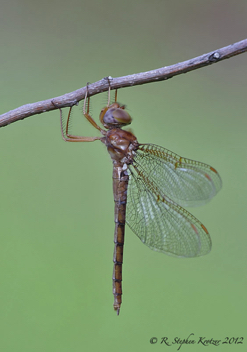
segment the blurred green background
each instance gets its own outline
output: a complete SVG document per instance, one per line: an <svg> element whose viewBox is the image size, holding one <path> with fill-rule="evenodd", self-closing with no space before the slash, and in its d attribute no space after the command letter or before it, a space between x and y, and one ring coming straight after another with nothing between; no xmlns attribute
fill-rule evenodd
<svg viewBox="0 0 247 352"><path fill-rule="evenodd" d="M123 303L119 318L113 310L112 277L113 235L114 230L111 161L102 143L64 143L61 137L58 111L37 115L0 129L0 219L1 223L0 270L0 351L75 352L86 350L127 351L140 349L144 351L169 347L160 344L161 338L167 336L171 342L176 335L183 339L193 332L196 342L200 336L218 338L246 336L246 210L247 204L246 71L247 55L243 54L228 60L166 81L119 90L119 101L125 104L133 118L132 128L140 142L158 144L184 156L210 164L218 170L223 180L223 188L216 198L204 207L189 210L209 229L213 243L212 253L204 257L193 259L177 259L149 250L127 227L123 274ZM109 75L116 77L171 65L244 39L247 32L247 1L138 1L22 1L1 1L0 9L1 77L1 114L25 104L62 95ZM105 93L92 98L91 112L96 119L107 98ZM78 135L97 135L97 131L81 118ZM189 351L204 350L204 345L181 347ZM244 345L231 345L231 350L246 350ZM151 346L149 340L153 336L158 338L157 346ZM74 107L74 117L80 118L82 110ZM226 345L220 345L216 351L227 351ZM179 347L174 345L168 349L174 352Z"/></svg>

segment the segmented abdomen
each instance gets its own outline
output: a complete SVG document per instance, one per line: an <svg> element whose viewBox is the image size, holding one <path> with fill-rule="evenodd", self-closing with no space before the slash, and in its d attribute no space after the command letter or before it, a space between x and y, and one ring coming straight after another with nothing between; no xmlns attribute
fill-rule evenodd
<svg viewBox="0 0 247 352"><path fill-rule="evenodd" d="M122 169L124 168L120 166L114 166L113 171L113 187L115 207L115 223L114 244L115 242L113 260L114 264L113 275L113 284L114 306L114 310L116 310L119 315L120 308L122 301L122 274L123 252L124 241L125 227L125 221L127 198L127 190L129 177L127 171Z"/></svg>

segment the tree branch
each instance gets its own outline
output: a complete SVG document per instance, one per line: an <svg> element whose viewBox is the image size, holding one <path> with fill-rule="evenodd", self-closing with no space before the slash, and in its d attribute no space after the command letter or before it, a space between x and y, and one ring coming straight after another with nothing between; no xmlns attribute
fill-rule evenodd
<svg viewBox="0 0 247 352"><path fill-rule="evenodd" d="M169 66L149 71L111 79L110 83L112 89L127 87L144 84L152 82L166 80L180 74L188 72L232 57L247 51L247 39L244 40L197 57L192 59ZM27 117L56 109L76 105L79 101L84 99L86 91L86 86L75 91L50 99L30 104L27 104L1 115L0 116L0 127L5 126L16 121L21 120ZM92 96L108 90L109 85L108 76L88 86L88 96Z"/></svg>

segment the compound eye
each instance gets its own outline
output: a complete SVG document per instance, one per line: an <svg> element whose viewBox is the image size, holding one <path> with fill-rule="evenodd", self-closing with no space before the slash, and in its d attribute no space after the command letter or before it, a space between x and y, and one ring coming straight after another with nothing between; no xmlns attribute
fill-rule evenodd
<svg viewBox="0 0 247 352"><path fill-rule="evenodd" d="M103 121L105 124L117 126L115 125L126 125L130 124L132 120L130 116L127 111L126 111L121 108L109 108L111 109L107 110L103 118Z"/></svg>

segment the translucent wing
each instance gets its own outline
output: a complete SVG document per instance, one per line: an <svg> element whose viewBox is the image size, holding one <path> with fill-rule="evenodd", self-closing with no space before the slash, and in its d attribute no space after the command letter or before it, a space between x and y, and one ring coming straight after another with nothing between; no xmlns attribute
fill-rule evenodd
<svg viewBox="0 0 247 352"><path fill-rule="evenodd" d="M211 249L211 240L207 230L204 225L191 214L173 201L170 197L174 198L184 205L200 205L210 200L218 191L221 187L221 180L216 170L205 164L180 157L173 153L163 148L152 145L140 145L134 158L133 164L129 165L128 170L129 176L126 221L132 230L149 248L169 254L177 256L190 257L200 256L208 253Z"/></svg>
<svg viewBox="0 0 247 352"><path fill-rule="evenodd" d="M181 206L198 206L207 203L221 189L222 183L220 176L214 168L206 164L189 159L184 158L166 149L156 145L150 144L141 144L136 152L134 160L134 165L145 170L145 175L155 183L163 193L172 199Z"/></svg>

